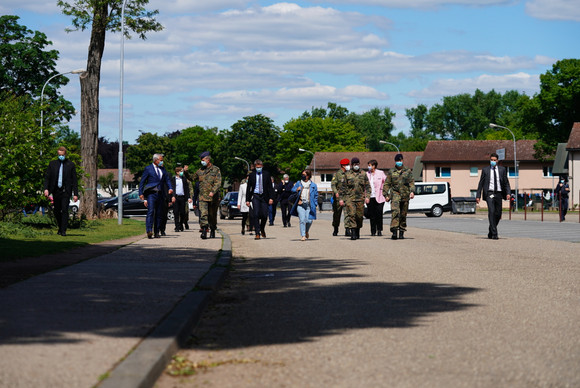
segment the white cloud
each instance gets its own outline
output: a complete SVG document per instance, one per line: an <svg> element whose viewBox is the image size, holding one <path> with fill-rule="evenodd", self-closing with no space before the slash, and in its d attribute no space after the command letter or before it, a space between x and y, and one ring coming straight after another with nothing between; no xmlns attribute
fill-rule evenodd
<svg viewBox="0 0 580 388"><path fill-rule="evenodd" d="M432 9L444 6L454 5L477 6L485 6L507 4L513 3L513 0L410 0L358 0L357 5L378 6L388 8L404 8L427 9ZM352 0L326 0L325 3L336 4L352 4Z"/></svg>
<svg viewBox="0 0 580 388"><path fill-rule="evenodd" d="M544 0L531 0L526 3L526 12L533 17L546 20L557 20L580 21L580 3L576 0L552 0L548 1Z"/></svg>
<svg viewBox="0 0 580 388"><path fill-rule="evenodd" d="M493 89L499 92L504 92L508 90L516 90L531 95L539 90L539 75L529 74L521 72L520 73L501 75L492 75L484 74L474 78L458 79L439 79L431 83L428 87L421 90L414 90L408 93L408 95L417 99L437 99L446 96L467 93L471 94L477 89L487 92Z"/></svg>

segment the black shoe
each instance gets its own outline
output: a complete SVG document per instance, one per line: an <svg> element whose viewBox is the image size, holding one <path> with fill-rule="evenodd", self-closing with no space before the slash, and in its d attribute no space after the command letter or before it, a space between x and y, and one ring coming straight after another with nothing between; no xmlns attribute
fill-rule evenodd
<svg viewBox="0 0 580 388"><path fill-rule="evenodd" d="M489 233L488 234L488 239L492 239L492 237L493 237L491 232Z"/></svg>
<svg viewBox="0 0 580 388"><path fill-rule="evenodd" d="M179 232L182 230L178 228L176 228L175 227L174 232Z"/></svg>
<svg viewBox="0 0 580 388"><path fill-rule="evenodd" d="M492 239L494 240L498 240L498 236L496 235L497 236L493 236Z"/></svg>
<svg viewBox="0 0 580 388"><path fill-rule="evenodd" d="M266 234L264 230L262 230L261 233L262 238L266 238Z"/></svg>
<svg viewBox="0 0 580 388"><path fill-rule="evenodd" d="M290 227L291 227L290 221L287 226Z"/></svg>
<svg viewBox="0 0 580 388"><path fill-rule="evenodd" d="M65 235L66 237L66 232L62 231L64 232L60 232L60 235L64 237Z"/></svg>
<svg viewBox="0 0 580 388"><path fill-rule="evenodd" d="M148 239L152 239L153 237L153 232L147 232L147 235Z"/></svg>
<svg viewBox="0 0 580 388"><path fill-rule="evenodd" d="M350 228L346 228L345 231L345 236L351 236L351 232L352 233Z"/></svg>
<svg viewBox="0 0 580 388"><path fill-rule="evenodd" d="M356 228L355 231L356 229L355 235L356 233L356 239L360 239L360 228Z"/></svg>
<svg viewBox="0 0 580 388"><path fill-rule="evenodd" d="M185 225L185 229L188 230L189 230L189 226L187 222L183 225Z"/></svg>
<svg viewBox="0 0 580 388"><path fill-rule="evenodd" d="M269 226L273 226L274 225L273 221L272 223L269 223Z"/></svg>
<svg viewBox="0 0 580 388"><path fill-rule="evenodd" d="M405 238L404 235L404 231L399 231L399 239L403 239Z"/></svg>
<svg viewBox="0 0 580 388"><path fill-rule="evenodd" d="M332 235L335 236L339 235L338 234L338 227L334 227L334 230Z"/></svg>
<svg viewBox="0 0 580 388"><path fill-rule="evenodd" d="M382 236L382 231L379 230L377 233L377 236Z"/></svg>
<svg viewBox="0 0 580 388"><path fill-rule="evenodd" d="M215 231L213 228L210 232L210 234L209 238L215 238Z"/></svg>
<svg viewBox="0 0 580 388"><path fill-rule="evenodd" d="M166 235L165 231L162 231L161 234L161 236L166 236Z"/></svg>
<svg viewBox="0 0 580 388"><path fill-rule="evenodd" d="M375 232L371 232L371 236L375 236L377 234Z"/></svg>
<svg viewBox="0 0 580 388"><path fill-rule="evenodd" d="M350 239L352 240L356 240L356 233L354 229L351 229L350 232Z"/></svg>
<svg viewBox="0 0 580 388"><path fill-rule="evenodd" d="M154 236L154 238L160 238L161 237L159 233L155 233Z"/></svg>
<svg viewBox="0 0 580 388"><path fill-rule="evenodd" d="M285 224L282 226L285 228L288 226Z"/></svg>
<svg viewBox="0 0 580 388"><path fill-rule="evenodd" d="M245 235L245 229L246 228L242 227L241 234L244 235Z"/></svg>
<svg viewBox="0 0 580 388"><path fill-rule="evenodd" d="M207 228L202 228L201 236L199 236L203 239L207 239Z"/></svg>
<svg viewBox="0 0 580 388"><path fill-rule="evenodd" d="M391 238L392 240L396 240L398 239L397 232L398 231L394 231L392 234Z"/></svg>

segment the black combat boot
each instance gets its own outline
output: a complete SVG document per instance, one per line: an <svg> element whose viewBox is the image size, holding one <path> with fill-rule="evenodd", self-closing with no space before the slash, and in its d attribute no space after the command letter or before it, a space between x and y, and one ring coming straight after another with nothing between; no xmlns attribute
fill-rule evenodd
<svg viewBox="0 0 580 388"><path fill-rule="evenodd" d="M215 229L211 229L209 238L215 238Z"/></svg>
<svg viewBox="0 0 580 388"><path fill-rule="evenodd" d="M362 228L357 228L356 231L356 238L359 239L360 239L360 229Z"/></svg>
<svg viewBox="0 0 580 388"><path fill-rule="evenodd" d="M352 240L356 240L356 228L351 228L349 229L350 233L350 239Z"/></svg>
<svg viewBox="0 0 580 388"><path fill-rule="evenodd" d="M391 238L393 240L397 240L398 238L397 231L395 231L397 230L393 231Z"/></svg>
<svg viewBox="0 0 580 388"><path fill-rule="evenodd" d="M338 234L338 227L334 227L333 236L337 236Z"/></svg>
<svg viewBox="0 0 580 388"><path fill-rule="evenodd" d="M406 238L404 236L404 232L405 231L401 230L399 232L399 237L397 238L402 239Z"/></svg>
<svg viewBox="0 0 580 388"><path fill-rule="evenodd" d="M208 238L207 235L208 229L207 227L203 227L201 231L201 237L202 239L206 239Z"/></svg>
<svg viewBox="0 0 580 388"><path fill-rule="evenodd" d="M352 232L350 228L345 228L345 236L351 236L351 232Z"/></svg>

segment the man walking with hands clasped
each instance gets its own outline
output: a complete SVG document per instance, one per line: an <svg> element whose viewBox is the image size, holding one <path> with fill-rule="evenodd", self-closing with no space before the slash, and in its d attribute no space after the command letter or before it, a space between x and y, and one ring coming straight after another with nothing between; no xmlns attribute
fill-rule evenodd
<svg viewBox="0 0 580 388"><path fill-rule="evenodd" d="M268 206L273 204L274 192L272 187L270 175L267 171L263 170L263 162L258 159L254 161L255 169L248 177L248 183L246 191L246 205L251 208L252 213L251 218L254 224L255 234L255 239L258 240L262 237L266 238L265 228L268 215Z"/></svg>
<svg viewBox="0 0 580 388"><path fill-rule="evenodd" d="M477 190L476 201L479 204L483 191L483 199L487 202L489 226L488 239L498 240L497 226L501 218L502 212L502 199L508 199L511 193L511 189L507 175L506 168L498 165L498 156L495 152L490 154L490 166L483 168Z"/></svg>

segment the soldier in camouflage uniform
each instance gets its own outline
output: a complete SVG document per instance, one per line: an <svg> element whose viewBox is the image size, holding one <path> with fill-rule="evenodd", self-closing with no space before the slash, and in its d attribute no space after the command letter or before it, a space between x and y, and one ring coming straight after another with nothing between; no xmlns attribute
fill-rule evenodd
<svg viewBox="0 0 580 388"><path fill-rule="evenodd" d="M344 199L346 192L346 188L345 183L346 181L345 176L347 171L350 170L350 163L349 159L345 158L340 161L341 170L340 168L334 175L332 179L331 186L334 196L332 205L333 209L333 222L332 224L334 228L333 236L337 236L340 224L341 216L344 205ZM345 226L346 224L346 211L345 213Z"/></svg>
<svg viewBox="0 0 580 388"><path fill-rule="evenodd" d="M219 205L221 184L222 184L220 168L212 164L210 153L205 150L200 156L202 167L193 174L189 174L188 169L188 165L184 166L184 176L193 183L199 181L199 204L200 216L201 238L206 240L209 228L210 230L209 238L215 238L215 231L217 227L217 213Z"/></svg>
<svg viewBox="0 0 580 388"><path fill-rule="evenodd" d="M351 241L360 238L360 229L362 228L364 213L364 205L370 201L371 189L367 174L360 170L360 160L354 156L351 161L352 169L345 174L346 185L345 204L345 209L347 216L345 219L345 227L350 229Z"/></svg>
<svg viewBox="0 0 580 388"><path fill-rule="evenodd" d="M394 240L398 239L404 239L404 232L406 231L407 223L406 221L409 203L410 199L414 198L414 194L415 188L412 170L403 165L403 155L399 153L395 157L395 168L389 170L383 188L383 194L387 202L391 201L391 211L392 218L390 228L392 234L391 238Z"/></svg>

